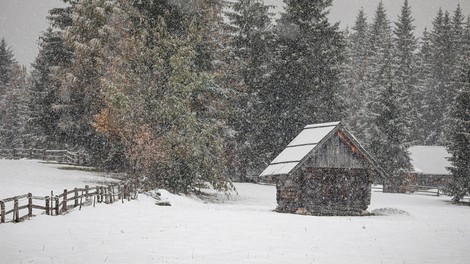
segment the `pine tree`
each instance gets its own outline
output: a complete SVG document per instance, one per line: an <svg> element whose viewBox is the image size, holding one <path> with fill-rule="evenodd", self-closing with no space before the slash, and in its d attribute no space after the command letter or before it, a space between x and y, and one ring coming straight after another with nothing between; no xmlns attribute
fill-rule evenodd
<svg viewBox="0 0 470 264"><path fill-rule="evenodd" d="M10 76L13 66L16 62L14 59L13 51L11 49L4 38L3 37L0 41L0 94L1 96L2 92L5 88L4 88L7 84L9 82Z"/></svg>
<svg viewBox="0 0 470 264"><path fill-rule="evenodd" d="M72 25L72 7L78 2L73 0L63 0L64 3L70 4L67 7L50 9L48 18L50 26L46 31L42 33L39 39L39 53L35 61L32 65L31 78L31 87L29 93L29 110L31 114L27 124L30 141L29 143L30 147L54 149L72 148L68 143L67 135L60 125L60 114L64 111L61 99L65 94L61 93L61 84L65 78L63 74L63 69L70 67L72 60L72 49L66 46L64 39L64 30L68 27Z"/></svg>
<svg viewBox="0 0 470 264"><path fill-rule="evenodd" d="M384 51L382 64L380 67L378 79L377 88L374 92L375 97L369 102L369 111L372 116L370 126L371 136L369 149L377 160L383 169L388 173L388 177L385 181L384 186L384 191L389 192L399 192L404 191L400 188L405 184L405 174L411 167L408 153L407 152L408 145L406 144L407 130L407 126L402 107L403 103L403 93L399 89L394 75L396 70L393 65L390 47Z"/></svg>
<svg viewBox="0 0 470 264"><path fill-rule="evenodd" d="M25 146L26 131L25 133L28 111L27 105L28 97L28 78L26 68L16 63L12 65L10 73L8 77L9 80L5 88L4 101L3 99L0 105L0 113L1 118L0 133L0 148L12 149L15 148L21 148Z"/></svg>
<svg viewBox="0 0 470 264"><path fill-rule="evenodd" d="M338 24L331 25L327 19L328 9L332 5L332 0L314 1L300 0L302 1L285 1L285 12L281 14L276 30L277 38L271 67L272 71L268 85L260 93L262 110L258 111L263 122L260 126L260 142L263 142L264 150L260 150L261 155L266 155L266 161L270 160L285 147L288 143L306 124L339 120L344 116L343 104L340 100L339 92L340 82L340 71L342 67L345 45L344 37L338 28Z"/></svg>
<svg viewBox="0 0 470 264"><path fill-rule="evenodd" d="M345 100L348 106L346 121L351 129L359 138L363 139L364 135L360 128L364 126L365 121L364 111L366 102L367 86L367 81L368 73L370 69L369 32L369 26L363 9L360 9L357 15L355 23L352 29L353 31L350 35L349 42L350 56L348 68L346 75L347 80L346 87L343 92Z"/></svg>
<svg viewBox="0 0 470 264"><path fill-rule="evenodd" d="M400 188L405 184L404 174L410 167L410 163L407 148L406 140L408 131L406 118L402 108L404 101L404 93L401 87L396 76L398 68L394 60L393 47L392 31L384 9L381 2L377 9L374 21L371 27L371 55L372 69L369 73L369 96L367 100L367 108L368 124L365 130L368 137L366 143L369 149L383 169L387 172L388 176L384 184L384 190L388 192L397 192L404 191Z"/></svg>
<svg viewBox="0 0 470 264"><path fill-rule="evenodd" d="M450 105L452 101L452 85L453 67L451 33L451 23L449 13L439 10L438 14L433 23L433 29L431 33L432 64L431 68L432 78L429 83L431 91L434 95L427 104L434 109L430 110L435 113L435 115L430 122L429 126L432 127L426 139L425 144L434 145L444 145L446 140L447 109Z"/></svg>
<svg viewBox="0 0 470 264"><path fill-rule="evenodd" d="M423 145L426 143L428 136L434 129L432 125L433 121L438 114L436 111L437 110L433 102L436 102L435 98L439 96L432 91L432 67L433 59L430 33L425 29L420 43L420 47L417 56L416 68L417 84L415 94L420 96L420 98L414 102L417 111L412 130L415 134L414 141L417 145Z"/></svg>
<svg viewBox="0 0 470 264"><path fill-rule="evenodd" d="M115 2L102 0L83 0L71 6L71 25L65 28L63 35L65 44L72 52L72 59L70 65L63 65L58 72L61 79L60 94L60 116L58 125L66 136L66 142L69 148L79 148L89 153L95 165L107 163L110 146L106 139L96 132L93 126L94 116L98 114L103 106L103 99L100 89L100 79L103 75L107 64L107 59L103 54L104 43L112 41L109 39L110 29L106 26ZM113 163L108 166L114 167Z"/></svg>
<svg viewBox="0 0 470 264"><path fill-rule="evenodd" d="M22 129L20 123L20 118L19 114L21 105L20 102L20 87L24 89L24 87L20 82L20 72L21 68L15 61L13 52L3 37L0 43L0 148L11 148L20 147L21 141L18 136Z"/></svg>
<svg viewBox="0 0 470 264"><path fill-rule="evenodd" d="M271 26L271 14L269 10L272 6L265 6L261 0L240 0L230 4L231 12L225 12L230 21L227 27L227 34L230 36L226 51L227 67L224 83L234 88L234 94L231 101L231 113L229 119L229 125L235 133L231 148L234 152L234 158L231 162L232 172L232 177L243 180L259 175L264 161L258 154L259 143L255 139L259 137L257 127L259 122L256 107L260 101L259 92L266 83L266 77L269 71L268 65L270 58L270 46L273 41L273 36Z"/></svg>
<svg viewBox="0 0 470 264"><path fill-rule="evenodd" d="M416 118L418 115L419 110L416 106L416 103L422 95L416 90L417 83L416 72L415 73L416 63L415 52L417 48L417 41L413 33L415 27L413 24L413 19L411 13L411 8L408 4L408 0L405 0L403 5L397 22L395 22L393 44L394 42L393 56L395 59L396 68L395 77L398 87L402 94L403 98L401 107L404 115L405 123L413 131L407 134L411 137L406 139L409 143L417 138L413 138L417 129L416 125L418 120Z"/></svg>
<svg viewBox="0 0 470 264"><path fill-rule="evenodd" d="M465 33L465 19L462 8L459 3L452 16L450 34L451 41L452 47L451 52L452 50L452 59L454 62L454 68L456 72L456 79L458 79L459 73L459 65L461 65L461 59L465 54L464 45L465 39L464 41Z"/></svg>
<svg viewBox="0 0 470 264"><path fill-rule="evenodd" d="M391 56L392 40L392 31L389 19L387 17L386 11L381 0L378 5L372 22L369 28L368 36L367 40L368 44L367 56L368 68L365 72L364 85L363 83L364 105L358 115L358 122L356 126L356 130L360 131L359 137L366 146L372 146L373 131L377 129L373 127L371 119L373 116L370 106L377 100L382 88L387 86L389 80L386 79L387 67L392 67L393 65L387 59Z"/></svg>
<svg viewBox="0 0 470 264"><path fill-rule="evenodd" d="M66 135L61 135L58 125L59 117L58 112L54 110L56 105L59 104L59 96L58 91L61 83L55 77L55 71L52 69L60 65L69 64L71 59L70 52L64 45L60 31L54 31L51 27L40 36L39 45L39 53L32 65L31 78L31 83L29 107L31 115L28 125L31 139L30 146L35 148L56 149L61 148L61 143Z"/></svg>
<svg viewBox="0 0 470 264"><path fill-rule="evenodd" d="M378 3L374 18L370 28L369 38L369 42L370 52L372 56L379 52L385 47L389 45L389 41L391 37L391 27L390 22L387 16L385 8L382 1Z"/></svg>
<svg viewBox="0 0 470 264"><path fill-rule="evenodd" d="M450 160L453 166L450 170L452 174L452 180L450 186L450 191L453 196L453 201L457 202L470 193L470 46L466 45L464 54L465 58L462 62L459 67L461 74L458 81L460 88L457 93L457 95L454 99L451 111L451 125L449 130L450 134L447 146L448 151L452 154Z"/></svg>

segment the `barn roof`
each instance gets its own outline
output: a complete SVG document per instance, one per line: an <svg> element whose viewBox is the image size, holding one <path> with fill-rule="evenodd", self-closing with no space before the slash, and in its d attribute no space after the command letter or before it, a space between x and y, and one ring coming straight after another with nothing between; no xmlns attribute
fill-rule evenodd
<svg viewBox="0 0 470 264"><path fill-rule="evenodd" d="M327 123L315 124L305 126L304 128L288 145L270 164L260 175L262 177L267 176L282 175L289 174L313 153L322 144L337 131L341 129L344 134L355 144L358 149L360 149L365 158L384 176L385 174L383 171L370 156L360 145L354 137L346 131L340 122L331 122Z"/></svg>
<svg viewBox="0 0 470 264"><path fill-rule="evenodd" d="M447 169L448 167L452 167L452 165L448 159L451 155L447 151L445 147L441 146L413 146L408 149L410 156L410 160L413 168L413 172L418 173L428 174L435 175L448 175L451 173Z"/></svg>

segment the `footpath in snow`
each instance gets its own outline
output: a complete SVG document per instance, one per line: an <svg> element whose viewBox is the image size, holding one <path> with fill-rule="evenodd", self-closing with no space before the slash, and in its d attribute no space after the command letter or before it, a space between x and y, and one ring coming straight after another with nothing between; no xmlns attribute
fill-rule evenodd
<svg viewBox="0 0 470 264"><path fill-rule="evenodd" d="M227 198L222 195L206 199L173 195L161 189L162 198L171 202L171 207L156 206L153 198L141 194L137 201L111 204L98 204L96 208L86 207L61 216L51 216L41 215L19 224L0 224L0 263L188 263L390 263L468 263L470 239L470 207L450 205L447 197L417 195L373 193L369 211L382 208L383 216L353 217L319 217L276 213L272 211L276 207L275 186L238 183L236 187L239 193ZM13 161L0 160L0 199L4 197L42 189L47 193L51 188L59 190L92 182L108 180L103 175L67 170L58 170L56 166L35 161L15 161L15 169L10 167Z"/></svg>

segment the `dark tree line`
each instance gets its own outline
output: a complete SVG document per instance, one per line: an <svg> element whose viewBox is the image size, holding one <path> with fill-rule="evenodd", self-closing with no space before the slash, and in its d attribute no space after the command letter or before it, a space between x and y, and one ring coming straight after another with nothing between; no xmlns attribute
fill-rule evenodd
<svg viewBox="0 0 470 264"><path fill-rule="evenodd" d="M463 128L456 129L455 124L456 107L464 112L464 106L457 106L459 91L465 86L462 80L462 65L468 58L468 52L470 20L466 20L459 5L452 14L446 11L439 10L430 31L425 30L421 39L415 38L412 13L407 1L405 0L400 15L392 25L381 2L378 7L372 21L368 23L363 11L359 11L356 22L348 38L350 56L344 74L345 92L349 97L350 112L346 116L346 121L367 148L391 176L389 178L393 191L399 191L399 186L406 184L404 175L410 166L408 154L406 150L410 145L445 145L453 155L454 166L460 167L454 160L458 159L455 153L457 146L468 148L463 142L456 144L453 135ZM469 178L470 167L467 166L464 170ZM463 121L461 115L458 120Z"/></svg>
<svg viewBox="0 0 470 264"><path fill-rule="evenodd" d="M93 165L127 172L133 178L150 187L159 186L179 192L191 192L206 184L221 190L231 190L229 179L248 180L258 175L262 170L306 124L342 120L348 125L390 176L387 182L390 191L399 191L406 180L404 175L410 167L407 149L411 144L448 145L457 169L452 172L468 182L468 164L460 159L465 151L464 136L455 134L468 128L468 118L459 111L465 108L466 67L470 37L470 23L459 6L452 14L439 9L431 30L424 31L422 39L415 37L412 12L406 0L397 19L392 22L381 2L370 22L361 9L358 14L355 26L347 33L327 20L332 0L309 1L305 0L285 1L285 10L274 24L272 10L260 0L240 0L232 2L201 0L182 1L152 0L138 1L64 0L69 6L50 10L50 27L40 37L39 52L29 77L14 61L12 52L3 40L0 46L0 91L2 95L2 118L16 122L3 122L0 132L4 148L24 146L48 148L67 148L87 153ZM5 88L16 86L27 90L16 104L12 98L20 92ZM461 193L469 190L455 187Z"/></svg>

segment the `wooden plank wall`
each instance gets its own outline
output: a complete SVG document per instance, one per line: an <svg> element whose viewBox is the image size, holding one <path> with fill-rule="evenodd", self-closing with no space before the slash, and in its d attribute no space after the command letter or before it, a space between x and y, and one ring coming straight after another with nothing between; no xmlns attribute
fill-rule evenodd
<svg viewBox="0 0 470 264"><path fill-rule="evenodd" d="M307 165L310 167L335 168L367 168L367 161L359 155L353 152L350 146L343 141L339 136L335 135L326 141L316 152L314 156L307 161Z"/></svg>

